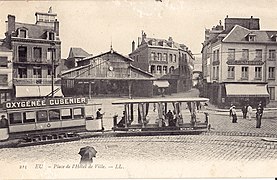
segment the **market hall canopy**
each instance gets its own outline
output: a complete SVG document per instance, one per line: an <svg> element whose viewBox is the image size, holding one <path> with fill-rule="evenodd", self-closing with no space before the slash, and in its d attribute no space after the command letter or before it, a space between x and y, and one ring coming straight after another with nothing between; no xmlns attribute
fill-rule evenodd
<svg viewBox="0 0 277 180"><path fill-rule="evenodd" d="M226 93L227 97L268 97L269 95L267 88L265 84L227 84L225 85L226 89Z"/></svg>

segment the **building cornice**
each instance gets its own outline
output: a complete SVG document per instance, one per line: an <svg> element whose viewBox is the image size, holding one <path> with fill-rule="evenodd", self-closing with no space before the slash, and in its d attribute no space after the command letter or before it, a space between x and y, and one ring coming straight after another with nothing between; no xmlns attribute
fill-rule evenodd
<svg viewBox="0 0 277 180"><path fill-rule="evenodd" d="M23 38L13 37L12 36L11 41L17 42L21 42L34 43L50 44L53 43L56 45L57 43L57 45L61 45L61 41L55 40L49 40L39 39Z"/></svg>

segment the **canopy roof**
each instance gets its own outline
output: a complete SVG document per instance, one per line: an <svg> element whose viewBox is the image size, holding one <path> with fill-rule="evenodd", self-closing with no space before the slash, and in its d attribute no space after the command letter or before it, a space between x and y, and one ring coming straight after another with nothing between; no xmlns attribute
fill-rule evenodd
<svg viewBox="0 0 277 180"><path fill-rule="evenodd" d="M16 86L16 97L44 97L52 93L52 87L50 86L41 86L36 85L32 86ZM61 87L57 86L54 86L54 90L58 89L57 90L57 92L53 95L56 97L63 97L62 90L61 92Z"/></svg>
<svg viewBox="0 0 277 180"><path fill-rule="evenodd" d="M142 99L133 99L119 100L112 103L113 104L130 104L147 103L157 103L162 102L160 103L171 102L206 102L210 100L207 98L196 98L198 97L192 98L166 98L162 97L164 98L158 98Z"/></svg>
<svg viewBox="0 0 277 180"><path fill-rule="evenodd" d="M227 84L225 85L226 89L226 95L229 97L268 97L269 95L265 84Z"/></svg>
<svg viewBox="0 0 277 180"><path fill-rule="evenodd" d="M154 81L153 85L155 85L162 88L166 88L169 87L169 82L167 80L163 80L161 81Z"/></svg>

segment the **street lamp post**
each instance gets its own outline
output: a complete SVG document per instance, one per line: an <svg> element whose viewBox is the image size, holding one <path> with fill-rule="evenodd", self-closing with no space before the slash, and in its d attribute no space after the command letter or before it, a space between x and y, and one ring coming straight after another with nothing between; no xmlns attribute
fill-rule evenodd
<svg viewBox="0 0 277 180"><path fill-rule="evenodd" d="M52 67L51 72L51 91L52 89L51 93L51 96L53 99L54 95L54 53L55 47L54 49L55 43L53 42L50 43L51 47L51 67L52 65L51 69Z"/></svg>

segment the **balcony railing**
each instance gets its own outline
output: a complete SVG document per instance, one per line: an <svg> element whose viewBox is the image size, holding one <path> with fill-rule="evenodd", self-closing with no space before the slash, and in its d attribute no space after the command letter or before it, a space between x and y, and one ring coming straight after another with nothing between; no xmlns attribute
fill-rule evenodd
<svg viewBox="0 0 277 180"><path fill-rule="evenodd" d="M27 64L52 64L52 60L48 59L33 59L29 60L25 59L24 61L21 59L17 59L19 60L15 60L14 63ZM57 65L58 63L59 62L54 60L54 64Z"/></svg>
<svg viewBox="0 0 277 180"><path fill-rule="evenodd" d="M16 85L51 85L52 83L52 79L50 78L14 78L13 82L15 86ZM61 84L61 79L59 78L54 78L54 84Z"/></svg>

